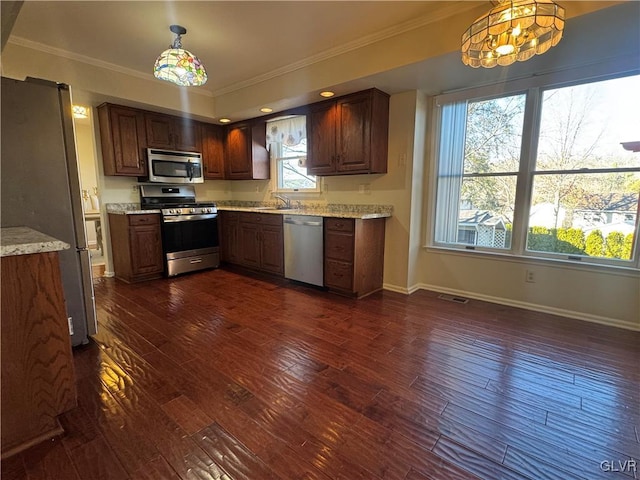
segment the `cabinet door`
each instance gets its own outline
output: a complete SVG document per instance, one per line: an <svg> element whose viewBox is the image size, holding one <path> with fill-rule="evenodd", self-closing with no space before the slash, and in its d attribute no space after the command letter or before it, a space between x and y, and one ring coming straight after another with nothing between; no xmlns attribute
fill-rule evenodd
<svg viewBox="0 0 640 480"><path fill-rule="evenodd" d="M173 125L173 118L167 115L151 113L145 113L146 137L148 147L152 148L169 149L174 149L174 144L172 135Z"/></svg>
<svg viewBox="0 0 640 480"><path fill-rule="evenodd" d="M336 153L335 134L335 102L327 102L311 106L310 110L307 116L307 168L309 173L315 175L323 175L335 173L335 157Z"/></svg>
<svg viewBox="0 0 640 480"><path fill-rule="evenodd" d="M234 212L220 212L219 216L221 229L220 230L221 260L233 264L239 263L239 221L238 214Z"/></svg>
<svg viewBox="0 0 640 480"><path fill-rule="evenodd" d="M145 150L146 146L144 114L139 110L107 104L103 104L98 109L104 170L105 175L140 176L146 175L147 168Z"/></svg>
<svg viewBox="0 0 640 480"><path fill-rule="evenodd" d="M201 141L199 123L187 118L174 117L172 137L174 142L174 148L180 151L197 152L201 152Z"/></svg>
<svg viewBox="0 0 640 480"><path fill-rule="evenodd" d="M157 223L153 225L136 225L130 227L131 263L132 261L132 274L135 275L155 273L163 271L163 262L160 227Z"/></svg>
<svg viewBox="0 0 640 480"><path fill-rule="evenodd" d="M355 173L357 172L366 173L370 171L371 123L371 96L367 93L353 95L337 100L336 107L336 171L341 172Z"/></svg>
<svg viewBox="0 0 640 480"><path fill-rule="evenodd" d="M202 150L204 169L204 175L205 179L224 179L224 151L223 128L217 125L203 123L201 126L201 132Z"/></svg>
<svg viewBox="0 0 640 480"><path fill-rule="evenodd" d="M239 229L240 236L239 249L239 263L242 265L256 268L260 268L260 243L259 239L260 225L257 224L241 222Z"/></svg>
<svg viewBox="0 0 640 480"><path fill-rule="evenodd" d="M263 225L261 232L261 266L263 270L273 273L280 274L284 274L284 265L283 230L282 226L268 225Z"/></svg>
<svg viewBox="0 0 640 480"><path fill-rule="evenodd" d="M226 140L226 155L225 162L227 178L232 179L252 179L251 142L251 126L248 124L241 124L228 128Z"/></svg>

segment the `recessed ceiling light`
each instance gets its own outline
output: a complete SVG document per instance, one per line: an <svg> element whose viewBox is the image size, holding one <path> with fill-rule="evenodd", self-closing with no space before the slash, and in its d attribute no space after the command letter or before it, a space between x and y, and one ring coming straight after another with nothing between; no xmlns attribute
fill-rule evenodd
<svg viewBox="0 0 640 480"><path fill-rule="evenodd" d="M228 118L220 118L219 121L221 123L229 123L232 121Z"/></svg>
<svg viewBox="0 0 640 480"><path fill-rule="evenodd" d="M319 94L323 97L331 97L335 95L335 93L331 91L324 91Z"/></svg>
<svg viewBox="0 0 640 480"><path fill-rule="evenodd" d="M259 110L264 113L269 113L273 112L273 109L268 107L264 107Z"/></svg>

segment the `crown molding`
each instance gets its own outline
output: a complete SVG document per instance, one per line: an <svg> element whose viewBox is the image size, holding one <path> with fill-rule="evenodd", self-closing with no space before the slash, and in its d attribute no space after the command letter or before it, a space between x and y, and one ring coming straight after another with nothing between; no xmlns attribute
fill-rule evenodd
<svg viewBox="0 0 640 480"><path fill-rule="evenodd" d="M31 40L13 35L9 39L7 43L34 50L86 64L148 81L156 81L155 77L151 74L148 74L132 69L84 55L79 54ZM213 97L213 93L207 90L197 89L189 92L208 97Z"/></svg>
<svg viewBox="0 0 640 480"><path fill-rule="evenodd" d="M377 32L327 50L301 60L256 76L213 91L202 89L192 90L193 93L209 97L219 96L234 92L301 69L323 61L367 46L398 35L426 26L472 9L478 7L478 2L472 1L457 1L445 6L436 12L413 19L384 29ZM7 43L43 52L52 55L76 61L144 80L151 80L156 78L152 75L91 57L12 35Z"/></svg>

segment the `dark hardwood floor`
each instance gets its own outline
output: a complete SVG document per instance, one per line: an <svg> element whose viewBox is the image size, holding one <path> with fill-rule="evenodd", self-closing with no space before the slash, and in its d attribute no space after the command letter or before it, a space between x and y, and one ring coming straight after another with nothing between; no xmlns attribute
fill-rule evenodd
<svg viewBox="0 0 640 480"><path fill-rule="evenodd" d="M100 332L90 345L74 350L80 406L61 417L67 434L2 462L2 479L325 479L536 479L640 479L640 333L475 301L462 305L439 299L435 293L422 291L409 296L384 291L356 301L283 281L221 269L129 286L109 278L95 282Z"/></svg>

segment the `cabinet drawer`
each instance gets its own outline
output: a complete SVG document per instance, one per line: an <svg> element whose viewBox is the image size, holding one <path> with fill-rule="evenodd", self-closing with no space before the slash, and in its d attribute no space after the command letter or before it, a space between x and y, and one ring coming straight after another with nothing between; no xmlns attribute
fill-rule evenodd
<svg viewBox="0 0 640 480"><path fill-rule="evenodd" d="M278 214L250 213L252 212L240 212L239 217L241 222L258 224L267 225L282 225L282 215Z"/></svg>
<svg viewBox="0 0 640 480"><path fill-rule="evenodd" d="M354 254L354 240L353 236L348 234L327 232L325 239L325 254L327 258L339 260L346 262L352 262Z"/></svg>
<svg viewBox="0 0 640 480"><path fill-rule="evenodd" d="M325 260L325 286L338 288L344 290L352 291L353 287L353 264L331 260Z"/></svg>
<svg viewBox="0 0 640 480"><path fill-rule="evenodd" d="M343 232L354 232L354 227L355 223L353 219L335 218L325 218L325 225L327 230Z"/></svg>
<svg viewBox="0 0 640 480"><path fill-rule="evenodd" d="M131 214L133 215L128 215L129 219L129 225L151 225L160 223L160 214Z"/></svg>

